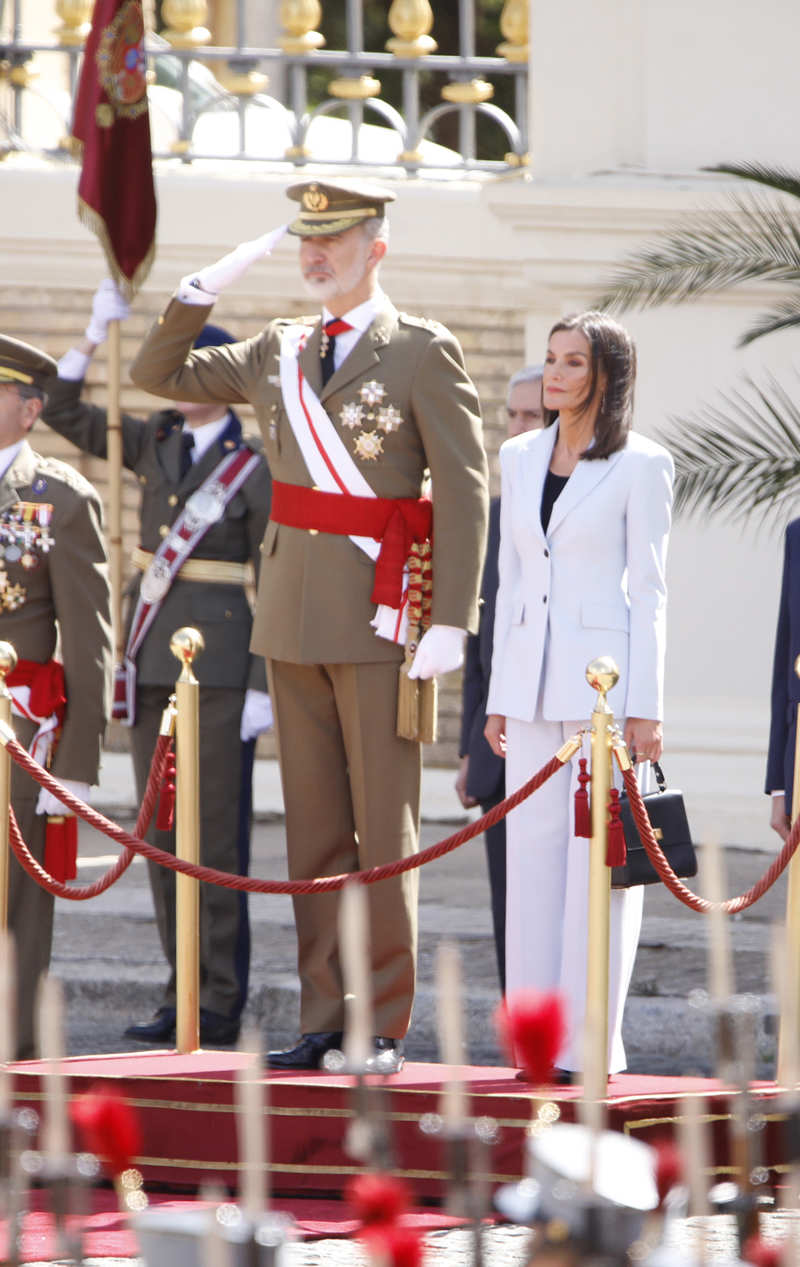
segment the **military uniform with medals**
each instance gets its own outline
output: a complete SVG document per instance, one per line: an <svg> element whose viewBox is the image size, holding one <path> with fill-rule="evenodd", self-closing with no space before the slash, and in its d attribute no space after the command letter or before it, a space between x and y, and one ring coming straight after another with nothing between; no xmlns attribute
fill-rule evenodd
<svg viewBox="0 0 800 1267"><path fill-rule="evenodd" d="M143 796L161 719L180 669L170 649L171 636L183 625L200 629L206 646L193 665L200 684L200 765L201 863L229 872L248 874L254 741L240 742L240 726L246 690L267 691L263 659L249 651L253 615L245 586L254 578L269 512L270 474L258 440L244 435L238 418L231 411L223 433L192 466L182 461L184 422L180 412L166 408L144 420L122 416L123 463L141 482L140 543L133 556L137 571L128 588L127 634L140 593L160 606L136 656L135 720L130 733L138 797ZM217 886L201 885L200 964L201 1040L208 1043L234 1041L247 992L250 946L246 895ZM106 458L106 410L81 401L82 382L56 379L50 383L45 422L84 451ZM129 1035L147 1040L170 1037L175 1022L175 877L172 871L149 863L157 925L171 973L155 1021L132 1026ZM153 566L153 557L187 507L206 530L173 580ZM226 505L210 477L226 455L244 450L258 455L258 463ZM162 849L175 852L175 830L160 831L153 823L146 838Z"/></svg>
<svg viewBox="0 0 800 1267"><path fill-rule="evenodd" d="M66 702L61 729L46 759L55 778L92 785L97 784L103 736L108 714L112 653L109 582L100 497L88 481L64 462L38 455L25 439L0 480L0 640L11 642L21 663L12 679L26 680L31 688L28 715L13 714L13 725L19 741L29 749L39 727L30 716L54 665L56 651L63 668ZM54 900L10 858L9 927L17 942L18 1057L34 1056L34 1008L38 981L50 964ZM0 336L0 391L13 384L41 392L56 366L50 357L17 340ZM35 859L44 863L47 817L36 813L39 785L12 763L11 800L24 839Z"/></svg>
<svg viewBox="0 0 800 1267"><path fill-rule="evenodd" d="M276 491L312 493L315 484L290 419L281 385L281 352L287 338L301 347L293 371L303 382L303 402L313 393L335 431L331 453L341 444L356 486L363 477L378 499L420 499L427 469L433 484L433 623L473 629L486 523L486 467L477 397L456 339L440 324L401 313L378 291L368 324L325 384L322 373L326 340L318 317L306 321L276 320L248 341L211 350L188 351L208 309L173 300L149 334L130 372L137 385L174 399L250 401L257 414ZM296 878L341 873L388 862L413 853L419 842L420 744L396 735L398 675L404 647L374 632L376 563L345 534L278 523L274 505L264 544L252 646L267 657L283 781L290 876ZM375 1033L399 1041L407 1031L415 989L417 872L368 887ZM345 1017L338 947L338 894L295 898L303 1034L341 1031ZM291 232L333 234L383 211L391 193L377 198L350 185L312 183L293 187L289 195L303 200Z"/></svg>

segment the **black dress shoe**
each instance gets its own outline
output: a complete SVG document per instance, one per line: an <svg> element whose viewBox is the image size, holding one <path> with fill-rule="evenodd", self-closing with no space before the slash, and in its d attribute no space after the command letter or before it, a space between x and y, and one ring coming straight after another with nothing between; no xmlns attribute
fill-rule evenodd
<svg viewBox="0 0 800 1267"><path fill-rule="evenodd" d="M573 1078L580 1079L580 1075L557 1067L553 1069L552 1077L548 1080L547 1085L572 1085ZM530 1082L526 1069L520 1069L514 1077L518 1080Z"/></svg>
<svg viewBox="0 0 800 1267"><path fill-rule="evenodd" d="M199 1008L199 1037L202 1045L221 1046L234 1044L238 1040L240 1029L240 1019L226 1016L204 1008Z"/></svg>
<svg viewBox="0 0 800 1267"><path fill-rule="evenodd" d="M373 1039L373 1055L367 1059L367 1068L369 1072L385 1074L392 1074L399 1073L404 1064L404 1052L402 1040L376 1035Z"/></svg>
<svg viewBox="0 0 800 1267"><path fill-rule="evenodd" d="M323 1068L324 1057L329 1051L341 1049L343 1038L342 1031L303 1034L297 1045L290 1049L267 1052L266 1062L267 1068L290 1070L317 1069Z"/></svg>
<svg viewBox="0 0 800 1267"><path fill-rule="evenodd" d="M154 1017L149 1021L136 1022L130 1025L124 1032L124 1036L143 1042L163 1041L174 1037L175 1033L176 1013L176 1008L172 1006L164 1006L159 1008Z"/></svg>

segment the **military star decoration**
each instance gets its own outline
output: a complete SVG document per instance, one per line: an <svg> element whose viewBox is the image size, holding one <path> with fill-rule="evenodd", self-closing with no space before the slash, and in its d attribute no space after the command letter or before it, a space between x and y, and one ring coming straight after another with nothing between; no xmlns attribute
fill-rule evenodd
<svg viewBox="0 0 800 1267"><path fill-rule="evenodd" d="M384 453L384 436L396 431L404 421L402 411L390 403L383 403L387 394L385 386L377 380L370 380L360 385L359 400L346 403L340 410L339 420L342 427L358 432L354 439L354 454L363 461L374 462Z"/></svg>

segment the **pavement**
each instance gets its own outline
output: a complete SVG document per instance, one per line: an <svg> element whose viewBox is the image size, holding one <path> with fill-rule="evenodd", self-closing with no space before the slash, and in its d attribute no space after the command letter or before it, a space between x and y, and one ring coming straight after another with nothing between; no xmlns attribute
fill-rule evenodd
<svg viewBox="0 0 800 1267"><path fill-rule="evenodd" d="M130 1020L149 1016L159 1004L165 975L144 863L137 859L119 883L91 902L57 902L52 973L64 982L68 1025L67 1047L71 1054L137 1049L121 1035ZM630 1070L651 1073L711 1073L714 1068L713 1037L707 1013L694 997L706 984L708 920L679 903L661 884L646 891L644 923L625 1020L625 1036ZM480 837L421 869L419 979L414 1015L407 1043L409 1059L437 1059L435 964L437 947L444 938L456 942L461 952L468 1055L473 1064L504 1064L491 1019L499 999L483 841ZM291 1043L297 1034L298 1004L294 930L290 898L279 895L254 895L250 900L253 946L249 1003L244 1017L260 1028L271 1046ZM727 921L732 945L737 990L758 996L761 1009L758 1050L759 1076L774 1076L776 1018L769 966L773 923L784 918L785 876L754 906ZM738 796L748 803L750 820L737 818L731 833L735 838L752 833L757 844L731 843L724 834L728 894L743 892L768 867L776 850L763 823L769 805L756 781L759 763L753 760L739 772ZM276 762L257 760L251 874L266 878L286 877L283 810ZM474 816L463 811L455 798L453 769L428 768L423 779L421 844L432 845ZM95 806L130 829L136 810L130 757L123 753L106 753ZM81 826L80 882L96 878L116 858L116 847L107 838ZM714 793L702 790L703 780L696 773L691 794L684 783L690 819L714 821Z"/></svg>

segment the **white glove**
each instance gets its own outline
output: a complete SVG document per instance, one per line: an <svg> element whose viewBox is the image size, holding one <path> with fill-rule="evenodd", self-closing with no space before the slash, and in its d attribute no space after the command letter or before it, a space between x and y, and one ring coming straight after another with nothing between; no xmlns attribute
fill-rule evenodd
<svg viewBox="0 0 800 1267"><path fill-rule="evenodd" d="M255 239L243 243L211 265L182 278L177 293L179 301L187 304L206 305L214 302L222 291L240 278L255 261L271 254L272 249L288 230L288 223Z"/></svg>
<svg viewBox="0 0 800 1267"><path fill-rule="evenodd" d="M246 742L271 729L273 725L273 713L271 699L268 693L253 689L247 689L241 717L240 738L242 742Z"/></svg>
<svg viewBox="0 0 800 1267"><path fill-rule="evenodd" d="M115 282L110 278L105 278L99 285L93 298L91 317L85 331L86 338L95 345L103 344L107 337L109 322L113 320L125 320L130 314L130 305L120 292Z"/></svg>
<svg viewBox="0 0 800 1267"><path fill-rule="evenodd" d="M428 679L457 669L462 665L464 658L464 631L456 627L441 625L432 625L421 639L408 674L409 678Z"/></svg>
<svg viewBox="0 0 800 1267"><path fill-rule="evenodd" d="M43 814L56 816L71 813L58 798L43 787L40 790L36 808L36 814ZM87 804L90 796L90 785L84 782L62 779L60 781L64 788Z"/></svg>

